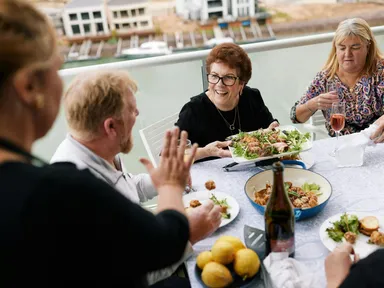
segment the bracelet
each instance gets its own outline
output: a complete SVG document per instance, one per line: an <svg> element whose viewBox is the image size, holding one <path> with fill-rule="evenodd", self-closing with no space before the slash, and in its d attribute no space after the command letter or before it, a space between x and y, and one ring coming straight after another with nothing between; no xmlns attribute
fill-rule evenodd
<svg viewBox="0 0 384 288"><path fill-rule="evenodd" d="M309 108L308 103L307 101L305 104L305 105L308 110L313 114L317 111L313 111Z"/></svg>

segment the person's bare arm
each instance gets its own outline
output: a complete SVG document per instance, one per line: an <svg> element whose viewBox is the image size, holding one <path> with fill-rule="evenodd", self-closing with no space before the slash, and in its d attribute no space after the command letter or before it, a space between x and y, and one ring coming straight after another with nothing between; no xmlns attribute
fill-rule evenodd
<svg viewBox="0 0 384 288"><path fill-rule="evenodd" d="M231 157L231 154L229 150L223 149L224 148L228 147L231 143L231 141L227 141L219 142L221 141L216 141L206 145L205 147L199 148L198 149L196 155L196 159L194 160L197 160L209 157L220 157L222 158L227 157Z"/></svg>
<svg viewBox="0 0 384 288"><path fill-rule="evenodd" d="M306 103L298 105L296 108L296 119L301 123L307 122L309 118L318 110L325 110L332 107L332 103L337 102L338 102L338 97L335 91L332 91L328 93L321 94L318 96L307 101Z"/></svg>

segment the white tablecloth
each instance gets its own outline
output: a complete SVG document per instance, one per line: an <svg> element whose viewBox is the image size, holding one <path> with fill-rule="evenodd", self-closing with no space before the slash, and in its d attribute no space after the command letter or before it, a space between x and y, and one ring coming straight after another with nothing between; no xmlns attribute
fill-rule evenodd
<svg viewBox="0 0 384 288"><path fill-rule="evenodd" d="M363 166L350 168L338 168L334 159L328 155L334 147L336 138L330 138L314 142L311 151L315 159L315 163L311 170L322 175L330 181L333 191L331 198L324 210L313 218L296 222L295 229L296 259L305 263L313 271L317 272L325 288L324 259L329 253L320 240L319 233L320 226L326 219L335 214L348 211L371 212L382 215L384 211L384 144L380 144L373 147L367 147ZM234 221L218 230L212 235L194 245L194 255L187 262L187 267L192 287L202 287L195 275L195 266L196 256L201 252L210 249L217 238L222 235L231 235L239 237L243 240L243 228L245 224L264 230L264 217L251 204L244 191L244 185L251 176L260 171L257 167L252 166L232 168L231 172L225 172L221 167L232 162L232 158L228 158L194 164L192 170L193 187L199 190L205 190L204 183L211 178L216 184L216 190L224 192L234 197L240 205L240 213Z"/></svg>

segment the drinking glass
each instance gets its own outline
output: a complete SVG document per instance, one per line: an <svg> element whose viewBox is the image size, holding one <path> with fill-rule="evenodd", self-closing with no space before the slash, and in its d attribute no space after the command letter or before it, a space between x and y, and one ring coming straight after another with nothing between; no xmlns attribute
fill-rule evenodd
<svg viewBox="0 0 384 288"><path fill-rule="evenodd" d="M345 102L338 102L332 104L330 122L331 128L335 131L336 135L336 144L334 149L331 153L331 156L335 157L338 145L338 140L340 132L344 127L345 125Z"/></svg>
<svg viewBox="0 0 384 288"><path fill-rule="evenodd" d="M191 141L188 138L186 141L186 145L184 153L184 160L186 163L189 159L191 153L192 147ZM180 139L178 142L178 146L180 143ZM192 164L194 162L194 158L193 160Z"/></svg>
<svg viewBox="0 0 384 288"><path fill-rule="evenodd" d="M190 157L192 150L192 144L190 140L188 138L186 141L186 145L184 153L184 161L187 162L191 156ZM195 189L187 184L185 188L185 192L190 193L188 192L195 191ZM179 139L178 144L180 144L180 140ZM193 159L192 163L193 163L195 159Z"/></svg>

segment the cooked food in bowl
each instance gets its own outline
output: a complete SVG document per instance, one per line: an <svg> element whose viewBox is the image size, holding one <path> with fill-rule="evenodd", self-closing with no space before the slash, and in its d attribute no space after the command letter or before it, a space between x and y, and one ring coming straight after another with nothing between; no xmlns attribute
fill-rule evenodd
<svg viewBox="0 0 384 288"><path fill-rule="evenodd" d="M277 158L282 161L283 160L302 160L302 159L299 153L297 153L293 154L287 155Z"/></svg>
<svg viewBox="0 0 384 288"><path fill-rule="evenodd" d="M318 190L320 190L320 186L314 183L310 184L305 182L302 186L293 186L292 182L284 182L285 188L292 203L295 208L309 208L314 207L318 205L318 198L322 193ZM270 197L272 190L272 185L267 182L265 189L259 190L254 193L254 201L258 204L264 206L266 205Z"/></svg>
<svg viewBox="0 0 384 288"><path fill-rule="evenodd" d="M298 199L301 200L295 202L296 206L294 209L296 221L312 217L319 213L327 204L332 194L332 187L328 180L324 176L312 171L298 168L286 167L284 170L284 182L291 182L293 187L297 187L296 190L291 192L291 199L294 201ZM265 206L262 202L257 203L255 200L255 192L262 190L267 188L266 183L273 183L273 174L272 170L265 170L258 173L249 178L244 187L245 192L252 205L262 214L264 214ZM305 192L312 191L316 194L310 193L306 196L302 193L297 193L297 190L302 191L297 188L303 189ZM317 205L311 207L316 199L313 195L317 197ZM312 200L310 205L308 200ZM297 198L296 194L301 196ZM290 185L290 183L286 183L286 185ZM263 200L266 204L266 199ZM310 196L309 198L302 198Z"/></svg>

